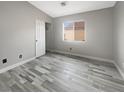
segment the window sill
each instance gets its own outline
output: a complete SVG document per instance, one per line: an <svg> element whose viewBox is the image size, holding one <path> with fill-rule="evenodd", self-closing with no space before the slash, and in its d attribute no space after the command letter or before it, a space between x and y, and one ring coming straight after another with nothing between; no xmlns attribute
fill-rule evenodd
<svg viewBox="0 0 124 93"><path fill-rule="evenodd" d="M74 43L85 43L86 41L87 40L83 41L73 41L67 40L63 40L63 42L67 42Z"/></svg>

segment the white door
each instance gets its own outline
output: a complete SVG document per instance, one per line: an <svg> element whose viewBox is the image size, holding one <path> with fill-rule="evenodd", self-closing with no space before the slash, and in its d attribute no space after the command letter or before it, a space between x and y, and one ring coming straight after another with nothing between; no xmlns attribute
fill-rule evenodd
<svg viewBox="0 0 124 93"><path fill-rule="evenodd" d="M36 20L36 57L37 57L41 56L45 54L45 22L44 22L40 20Z"/></svg>

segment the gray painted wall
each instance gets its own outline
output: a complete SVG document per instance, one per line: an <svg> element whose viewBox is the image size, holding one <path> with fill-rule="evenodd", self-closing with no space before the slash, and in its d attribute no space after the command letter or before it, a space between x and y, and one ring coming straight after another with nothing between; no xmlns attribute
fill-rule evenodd
<svg viewBox="0 0 124 93"><path fill-rule="evenodd" d="M117 63L120 68L122 72L123 75L124 73L124 2L122 1L123 2L119 2L115 5L114 10L114 33L113 37L114 43L113 41L114 51L114 59L116 63Z"/></svg>
<svg viewBox="0 0 124 93"><path fill-rule="evenodd" d="M52 21L52 18L47 15L36 8L27 2L22 2L24 1L18 2L14 2L10 1L12 2L0 2L0 69L5 67L8 66L12 65L21 61L35 57L35 21L37 18L49 23L53 22ZM6 58L8 59L8 63L4 64L2 64L2 59L3 59ZM23 59L20 59L18 58L19 54L23 54Z"/></svg>
<svg viewBox="0 0 124 93"><path fill-rule="evenodd" d="M106 59L113 60L113 56L112 37L113 30L112 32L112 24L113 8L107 8L109 9L104 9L90 12L78 14L68 16L60 17L54 19L54 49L56 50L69 52L69 49L71 46L72 50L71 52L74 53L89 56L102 58ZM62 25L64 21L68 21L71 20L84 20L86 24L86 42L67 42L62 40L62 29L63 29Z"/></svg>

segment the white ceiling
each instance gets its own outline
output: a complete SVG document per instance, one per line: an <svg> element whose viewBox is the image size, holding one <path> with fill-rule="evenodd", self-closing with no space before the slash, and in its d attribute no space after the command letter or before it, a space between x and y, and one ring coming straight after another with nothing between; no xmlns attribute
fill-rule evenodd
<svg viewBox="0 0 124 93"><path fill-rule="evenodd" d="M52 17L56 17L68 15L79 13L84 12L95 10L101 9L105 8L112 7L114 6L116 2L114 1L69 1L65 2L68 4L66 6L62 6L59 4L63 1L29 1L29 3L30 3L44 12Z"/></svg>

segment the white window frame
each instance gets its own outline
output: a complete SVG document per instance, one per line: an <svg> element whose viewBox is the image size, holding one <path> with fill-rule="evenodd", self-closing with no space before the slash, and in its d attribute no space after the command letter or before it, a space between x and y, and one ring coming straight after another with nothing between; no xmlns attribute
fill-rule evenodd
<svg viewBox="0 0 124 93"><path fill-rule="evenodd" d="M83 43L86 42L86 22L85 20L75 20L71 21L73 20L69 21L71 20L66 20L68 22L78 22L82 21L85 22L85 35L84 39L85 39L84 41L80 41L72 40L64 40L64 23L65 21L62 23L63 28L62 31L63 29L62 34L63 32L62 36L63 34L62 41L65 42L80 42L78 43L83 42Z"/></svg>

